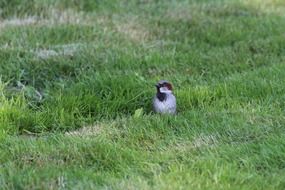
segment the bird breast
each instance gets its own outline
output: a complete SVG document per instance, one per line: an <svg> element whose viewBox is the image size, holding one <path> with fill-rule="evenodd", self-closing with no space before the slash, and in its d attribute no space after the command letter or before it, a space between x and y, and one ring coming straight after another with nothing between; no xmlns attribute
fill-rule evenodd
<svg viewBox="0 0 285 190"><path fill-rule="evenodd" d="M171 93L167 94L166 93L166 97L165 100L161 101L160 101L155 95L153 103L154 111L158 113L167 113L172 114L176 113L176 100L175 96Z"/></svg>

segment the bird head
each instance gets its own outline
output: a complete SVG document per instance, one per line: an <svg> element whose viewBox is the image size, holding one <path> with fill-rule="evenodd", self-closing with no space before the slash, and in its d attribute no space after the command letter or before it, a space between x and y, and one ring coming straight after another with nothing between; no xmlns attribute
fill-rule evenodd
<svg viewBox="0 0 285 190"><path fill-rule="evenodd" d="M167 82L169 81L162 80L160 81L155 85L156 87L158 92L163 93L172 93L173 88L172 87L171 83Z"/></svg>

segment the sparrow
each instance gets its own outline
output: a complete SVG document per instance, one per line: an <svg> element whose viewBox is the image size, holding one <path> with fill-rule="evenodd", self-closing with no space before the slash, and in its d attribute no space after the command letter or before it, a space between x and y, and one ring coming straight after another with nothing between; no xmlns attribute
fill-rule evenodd
<svg viewBox="0 0 285 190"><path fill-rule="evenodd" d="M153 99L153 108L156 113L167 114L175 114L176 112L176 98L173 93L172 90L173 90L172 86L168 81L162 80L155 85L157 90L157 92L154 98Z"/></svg>

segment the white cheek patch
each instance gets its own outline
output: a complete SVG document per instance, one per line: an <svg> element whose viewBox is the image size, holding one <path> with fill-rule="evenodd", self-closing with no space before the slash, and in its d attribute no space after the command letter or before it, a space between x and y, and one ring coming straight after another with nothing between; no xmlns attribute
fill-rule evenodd
<svg viewBox="0 0 285 190"><path fill-rule="evenodd" d="M166 87L160 87L160 92L163 93L171 93L173 92Z"/></svg>

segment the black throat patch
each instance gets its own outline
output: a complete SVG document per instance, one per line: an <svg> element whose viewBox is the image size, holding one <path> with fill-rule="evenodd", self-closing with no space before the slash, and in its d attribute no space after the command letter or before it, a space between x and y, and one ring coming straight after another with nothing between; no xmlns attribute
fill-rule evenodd
<svg viewBox="0 0 285 190"><path fill-rule="evenodd" d="M161 101L165 101L167 96L166 95L165 93L157 92L157 94L156 95L160 102Z"/></svg>

